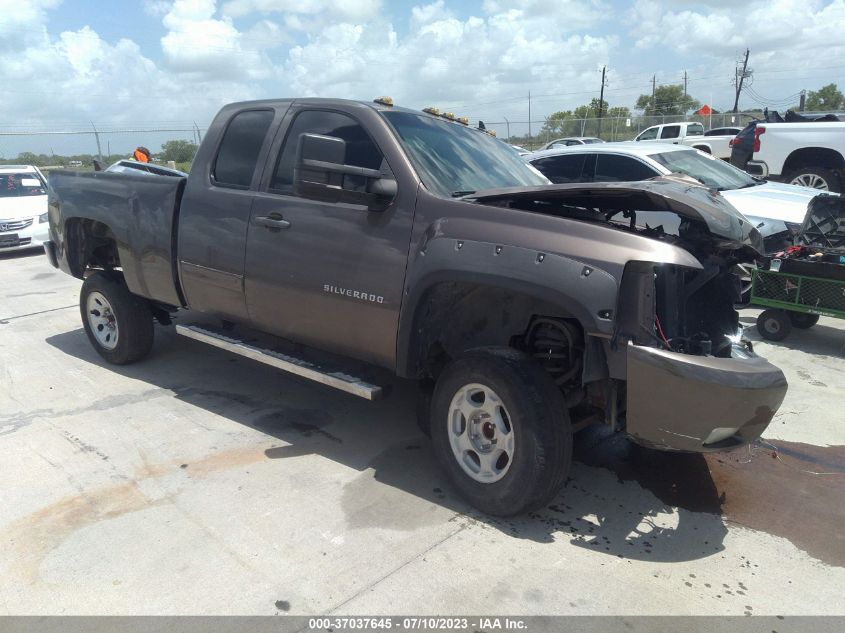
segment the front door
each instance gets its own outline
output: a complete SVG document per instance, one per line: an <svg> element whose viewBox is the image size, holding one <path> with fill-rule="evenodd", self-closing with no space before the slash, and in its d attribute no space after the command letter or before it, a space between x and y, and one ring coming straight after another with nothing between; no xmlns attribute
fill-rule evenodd
<svg viewBox="0 0 845 633"><path fill-rule="evenodd" d="M298 197L293 193L293 173L299 136L307 132L342 138L347 142L346 164L390 171L385 156L361 124L349 114L326 110L300 108L289 113L287 132L272 166L272 173L254 201L247 237L245 288L249 317L256 327L290 339L392 368L395 360L396 337L416 191L400 181L398 195L385 211L371 211L360 205L326 203Z"/></svg>

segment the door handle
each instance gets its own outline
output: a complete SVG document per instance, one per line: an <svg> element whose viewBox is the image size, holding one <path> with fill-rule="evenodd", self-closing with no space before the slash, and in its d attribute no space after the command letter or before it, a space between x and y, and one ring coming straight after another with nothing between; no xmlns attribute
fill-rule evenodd
<svg viewBox="0 0 845 633"><path fill-rule="evenodd" d="M270 216L258 216L254 218L254 221L257 225L272 229L288 229L292 224L277 214L273 214Z"/></svg>

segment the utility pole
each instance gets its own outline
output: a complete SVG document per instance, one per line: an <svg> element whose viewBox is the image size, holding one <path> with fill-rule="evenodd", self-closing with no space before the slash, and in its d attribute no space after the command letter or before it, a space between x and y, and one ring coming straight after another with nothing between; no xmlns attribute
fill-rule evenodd
<svg viewBox="0 0 845 633"><path fill-rule="evenodd" d="M800 96L799 111L803 112L805 110L805 106L806 90L801 89Z"/></svg>
<svg viewBox="0 0 845 633"><path fill-rule="evenodd" d="M507 137L508 142L510 138L510 134L509 121L507 118L508 117L503 117L506 123L506 125L507 133L506 131Z"/></svg>
<svg viewBox="0 0 845 633"><path fill-rule="evenodd" d="M735 78L736 94L733 110L734 114L738 112L738 102L742 88L743 83L745 78L751 75L751 71L747 70L747 66L750 50L746 49L745 57L743 63L742 69L741 73L737 67Z"/></svg>
<svg viewBox="0 0 845 633"><path fill-rule="evenodd" d="M652 92L652 114L656 114L656 75L653 75L652 86L653 87Z"/></svg>
<svg viewBox="0 0 845 633"><path fill-rule="evenodd" d="M528 96L528 138L529 144L531 141L531 135L532 137L531 130L531 94L529 89Z"/></svg>
<svg viewBox="0 0 845 633"><path fill-rule="evenodd" d="M92 128L95 136L97 147L98 157L101 162L103 161L100 142L99 134L93 122L91 122Z"/></svg>
<svg viewBox="0 0 845 633"><path fill-rule="evenodd" d="M598 115L597 131L597 135L600 139L601 137L602 117L604 101L603 103L603 95L605 86L606 64L602 70L602 75L600 95Z"/></svg>
<svg viewBox="0 0 845 633"><path fill-rule="evenodd" d="M685 71L684 74L684 100L686 100L687 94L687 71Z"/></svg>

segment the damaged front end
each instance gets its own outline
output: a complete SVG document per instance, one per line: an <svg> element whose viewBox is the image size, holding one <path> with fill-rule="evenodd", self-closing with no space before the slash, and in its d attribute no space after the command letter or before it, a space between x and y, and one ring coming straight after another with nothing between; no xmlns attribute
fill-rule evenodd
<svg viewBox="0 0 845 633"><path fill-rule="evenodd" d="M755 261L760 241L751 233L720 231L720 227L688 216L680 220L675 243L696 257L701 267L695 269L666 263L634 262L627 264L620 289L619 319L613 343L626 345L627 390L626 431L635 441L656 449L700 452L730 450L754 441L765 430L785 397L787 383L782 371L754 353L750 341L742 339L738 313L734 306L741 298L740 281L735 273L736 265Z"/></svg>
<svg viewBox="0 0 845 633"><path fill-rule="evenodd" d="M760 233L739 212L714 191L678 178L666 177L638 183L606 183L586 185L565 185L486 192L473 197L482 203L534 212L606 227L601 247L594 231L586 241L592 248L581 248L579 231L571 228L566 245L570 253L606 270L618 280L618 291L612 335L606 349L612 393L625 394L619 400L611 397L614 412L605 418L617 428L623 428L636 442L662 450L705 452L732 449L753 441L766 429L785 396L787 384L782 371L754 354L750 342L742 340L739 316L733 306L741 300L740 279L734 272L738 264L753 263L764 249Z"/></svg>

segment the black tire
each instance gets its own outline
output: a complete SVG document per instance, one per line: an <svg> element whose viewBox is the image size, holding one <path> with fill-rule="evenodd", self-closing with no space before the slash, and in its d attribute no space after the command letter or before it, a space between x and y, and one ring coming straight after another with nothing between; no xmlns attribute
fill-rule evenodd
<svg viewBox="0 0 845 633"><path fill-rule="evenodd" d="M132 363L144 358L149 352L153 343L153 317L148 301L129 292L121 276L117 273L104 271L95 273L87 278L83 283L80 295L80 309L83 325L90 342L98 353L108 362L120 365ZM100 293L110 305L110 313L116 326L116 345L111 349L104 347L95 335L87 307L89 296L94 292Z"/></svg>
<svg viewBox="0 0 845 633"><path fill-rule="evenodd" d="M572 434L569 416L561 393L549 375L525 354L509 348L480 348L469 352L447 365L437 380L431 402L430 433L435 454L457 491L475 507L489 515L510 516L541 507L556 494L568 475L572 457ZM472 384L484 385L497 395L506 410L513 441L513 457L500 479L492 482L479 481L466 472L453 451L450 439L450 411L453 398L465 387Z"/></svg>
<svg viewBox="0 0 845 633"><path fill-rule="evenodd" d="M809 329L818 323L819 315L806 313L790 312L788 314L792 326L799 329Z"/></svg>
<svg viewBox="0 0 845 633"><path fill-rule="evenodd" d="M812 187L839 193L843 192L842 182L841 178L835 171L820 167L808 166L790 170L784 179L785 183ZM819 187L816 178L825 183L825 187Z"/></svg>
<svg viewBox="0 0 845 633"><path fill-rule="evenodd" d="M785 339L791 331L792 327L791 319L785 310L769 309L762 312L757 319L757 328L762 337L768 340L775 341L780 341Z"/></svg>

